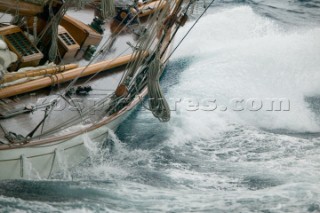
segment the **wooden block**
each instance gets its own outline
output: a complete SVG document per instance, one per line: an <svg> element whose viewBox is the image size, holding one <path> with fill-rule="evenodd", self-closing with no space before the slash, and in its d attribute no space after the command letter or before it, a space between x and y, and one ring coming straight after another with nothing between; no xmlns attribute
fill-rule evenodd
<svg viewBox="0 0 320 213"><path fill-rule="evenodd" d="M80 48L80 46L76 41L63 26L59 26L58 33L58 42L59 52L61 57L64 62L68 62L69 61L74 60L75 57Z"/></svg>
<svg viewBox="0 0 320 213"><path fill-rule="evenodd" d="M67 15L65 15L60 24L66 29L77 42L80 46L81 50L85 50L91 45L98 46L102 39L102 35L98 33L93 29L89 26L80 21L73 18Z"/></svg>

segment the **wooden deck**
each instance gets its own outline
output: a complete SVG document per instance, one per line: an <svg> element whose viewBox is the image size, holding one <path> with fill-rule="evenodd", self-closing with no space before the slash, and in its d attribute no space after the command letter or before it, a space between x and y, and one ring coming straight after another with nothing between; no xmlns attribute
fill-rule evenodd
<svg viewBox="0 0 320 213"><path fill-rule="evenodd" d="M74 95L69 99L66 100L58 95L64 93L69 83L62 83L30 93L15 96L10 98L0 99L0 113L4 116L35 106L41 107L32 112L24 113L14 116L14 118L2 119L0 121L2 127L9 132L24 136L29 135L43 119L46 113L46 106L52 101L58 98L59 102L50 114L43 126L36 131L33 135L37 135L41 132L45 132L75 117L81 116L82 112L93 106L102 99L114 92L118 85L122 77L126 67L122 66L117 68L101 72L87 83L85 82L93 76L84 77L78 80L74 86L89 86L93 89L88 95L84 96L78 95ZM118 57L130 54L134 51L127 43L135 45L134 35L130 34L124 34L118 37L110 51L97 58L96 62L107 60L111 60ZM81 20L88 25L94 18L93 12L88 10L84 11L72 11L67 14ZM90 112L90 116L86 117L84 124L92 123L100 119L105 116L105 112L102 111ZM98 51L105 43L111 34L109 27L109 23L106 23L104 36L102 41L98 48ZM0 131L0 141L3 143L9 143L5 136L3 131ZM0 22L8 22L11 17L7 15L3 16L0 13ZM89 63L84 60L79 60L79 66L85 66ZM70 123L68 126L74 125L76 123ZM61 130L67 127L63 127Z"/></svg>

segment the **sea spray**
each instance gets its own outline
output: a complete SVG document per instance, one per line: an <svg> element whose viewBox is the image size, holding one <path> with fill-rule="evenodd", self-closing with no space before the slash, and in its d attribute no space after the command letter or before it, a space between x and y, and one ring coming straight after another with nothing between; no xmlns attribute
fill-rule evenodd
<svg viewBox="0 0 320 213"><path fill-rule="evenodd" d="M238 7L228 1L210 15L206 16L186 41L186 45L171 60L162 82L169 97L175 100L183 95L189 98L215 96L222 106L235 96L244 97L274 97L276 93L281 97L288 95L299 103L302 116L296 108L293 114L287 115L286 112L258 113L250 112L240 114L232 111L190 112L185 110L189 102L183 102L177 107L178 113L173 112L173 118L168 125L163 125L153 118L150 112L135 112L121 126L117 134L121 143L115 143L117 152L110 152L107 146L105 155L98 157L97 163L91 161L86 165L72 171L73 181L55 180L45 183L35 181L31 188L42 190L32 196L23 196L24 188L16 180L6 188L7 181L0 186L0 201L5 211L28 211L113 212L318 212L320 203L319 180L320 145L319 134L309 134L305 132L313 129L312 118L316 113L309 111L303 100L304 96L319 96L318 74L315 70L319 67L318 41L319 29L282 29L282 23L270 18L270 10L272 15L285 14L285 21L292 22L297 21L288 17L305 16L309 13L298 13L277 8L267 7L263 10L262 4L272 4L281 5L283 1L241 1L254 6L254 10L247 6ZM316 4L316 1L286 1L293 7L303 4ZM272 129L274 123L281 128L288 128L288 134L280 134ZM187 66L171 66L191 57L193 58ZM299 7L298 10L308 11L310 7ZM23 188L14 190L8 192L13 186ZM65 200L60 202L55 200L61 197ZM313 7L317 14L320 7ZM313 103L316 110L320 104ZM42 192L50 192L51 196L46 195ZM302 21L307 24L311 18Z"/></svg>
<svg viewBox="0 0 320 213"><path fill-rule="evenodd" d="M39 173L34 169L32 165L32 161L24 155L22 155L20 160L21 172L21 177L24 179L36 180L40 180L41 179Z"/></svg>
<svg viewBox="0 0 320 213"><path fill-rule="evenodd" d="M51 178L55 179L72 180L72 175L70 171L68 166L68 162L65 155L65 151L63 150L57 149L55 153L55 158L56 164L54 165L58 168L58 172L57 173L53 173Z"/></svg>
<svg viewBox="0 0 320 213"><path fill-rule="evenodd" d="M176 98L187 98L200 101L206 98L210 98L216 101L217 109L209 112L198 110L194 112L186 112L181 115L181 119L189 119L198 120L218 127L220 123L213 124L215 119L229 120L228 122L249 125L269 130L285 129L292 132L316 132L320 131L319 125L308 105L305 101L305 96L311 94L318 94L320 77L318 70L320 63L320 27L301 31L296 30L284 31L279 23L258 15L248 6L244 6L231 9L222 10L209 15L203 19L177 52L173 60L177 60L181 58L190 56L189 48L194 50L190 53L198 58L181 74L180 83L170 90L168 96ZM245 104L252 99L258 99L266 108L269 100L285 100L290 106L280 111L263 108L259 110L252 110ZM244 101L244 109L240 111L232 108L233 101L238 99ZM207 119L198 119L202 115ZM185 109L185 105L179 108Z"/></svg>

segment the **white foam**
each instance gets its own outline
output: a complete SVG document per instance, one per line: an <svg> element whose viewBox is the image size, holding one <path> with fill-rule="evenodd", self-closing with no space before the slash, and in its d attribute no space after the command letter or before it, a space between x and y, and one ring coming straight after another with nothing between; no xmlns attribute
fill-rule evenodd
<svg viewBox="0 0 320 213"><path fill-rule="evenodd" d="M231 122L244 124L269 129L284 129L297 132L318 132L320 128L313 113L309 110L308 105L304 100L305 96L319 94L320 90L320 28L312 29L303 32L293 31L285 31L276 23L258 15L248 6L236 7L238 8L227 9L205 16L199 23L174 56L173 60L191 56L196 58L189 68L183 72L179 78L180 82L177 86L170 88L168 96L180 98L196 98L200 99L208 97L217 99L218 104L228 105L235 98L247 99L254 98L261 100L283 98L290 101L290 111L272 112L263 109L257 112L246 110L242 112L235 112L231 109L224 112L185 112L180 117L186 121L191 120L204 127L209 126L218 127L231 118ZM181 38L192 23L190 23L179 36Z"/></svg>

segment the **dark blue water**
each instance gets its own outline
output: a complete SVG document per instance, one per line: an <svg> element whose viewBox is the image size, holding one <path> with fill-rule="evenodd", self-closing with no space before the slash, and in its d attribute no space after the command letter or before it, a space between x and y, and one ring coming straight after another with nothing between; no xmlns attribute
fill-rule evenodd
<svg viewBox="0 0 320 213"><path fill-rule="evenodd" d="M82 165L69 171L65 171L48 180L0 181L0 212L265 212L320 212L320 125L319 121L320 91L320 1L273 0L257 1L218 1L194 30L172 59L162 80L162 86L173 110L171 122L163 124L159 122L147 111L142 107L131 115L114 136L111 133L104 149L99 149L93 141L87 141L92 154L89 160ZM253 99L263 102L263 108L253 111L250 105L243 105L244 110L235 110L234 100L242 100L247 104ZM283 99L290 102L289 110L285 107L281 110L268 110L267 104L270 99L276 100ZM208 111L206 105L208 100L216 100L217 109ZM181 38L191 24L190 22L179 36ZM195 12L200 13L202 9L199 5Z"/></svg>

